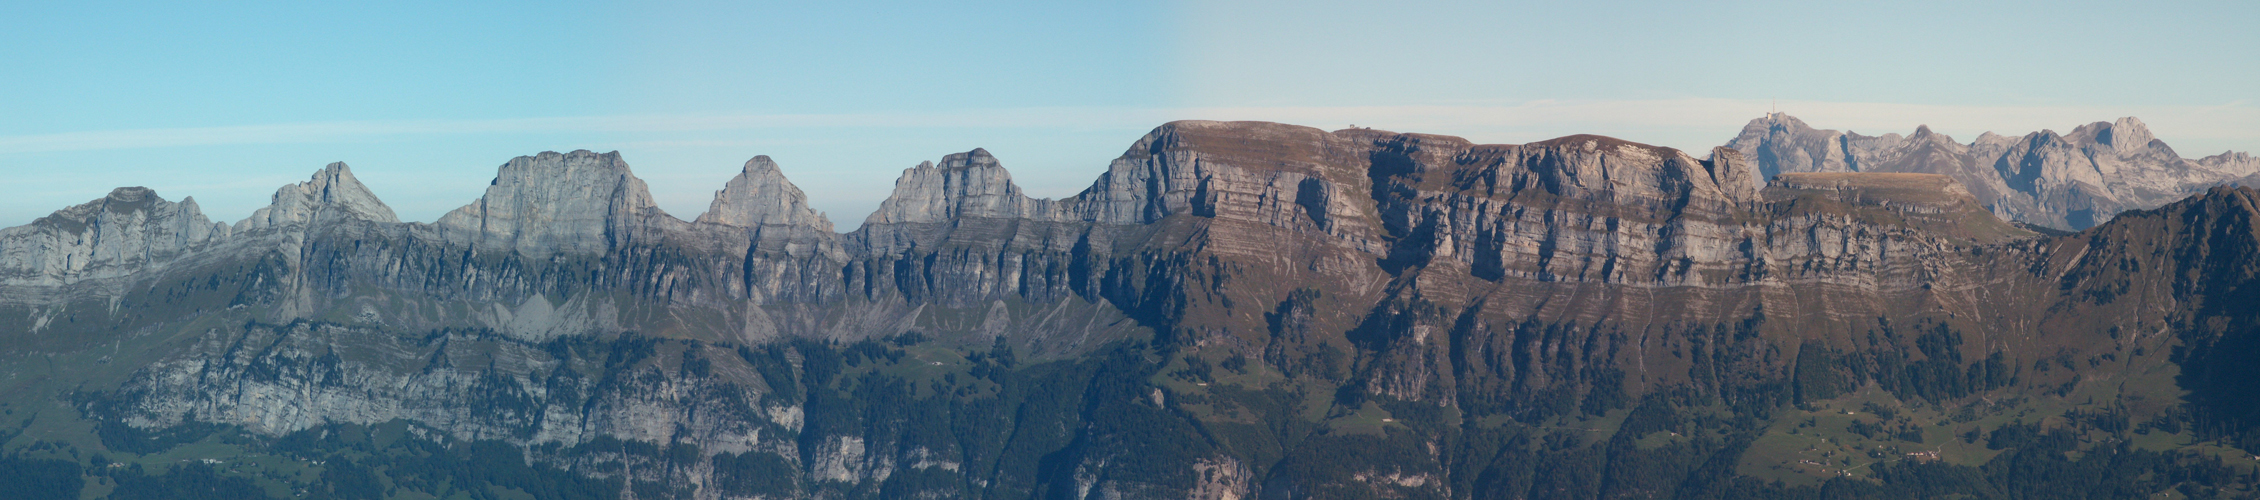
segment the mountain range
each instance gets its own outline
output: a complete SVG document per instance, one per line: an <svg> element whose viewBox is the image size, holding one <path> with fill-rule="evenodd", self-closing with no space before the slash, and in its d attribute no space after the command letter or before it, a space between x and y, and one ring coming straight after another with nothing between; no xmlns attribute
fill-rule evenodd
<svg viewBox="0 0 2260 500"><path fill-rule="evenodd" d="M1947 175L1959 181L2000 217L2061 229L2080 230L2100 223L2123 211L2158 207L2215 185L2249 180L2260 171L2260 160L2237 151L2196 159L2183 158L2162 140L2155 138L2141 120L2131 117L2082 125L2063 135L2047 129L2014 138L1986 132L1967 145L1922 126L1909 135L1864 136L1857 133L1814 129L1787 114L1773 113L1749 123L1729 145L1757 163L1767 178L1786 172L1909 172Z"/></svg>
<svg viewBox="0 0 2260 500"><path fill-rule="evenodd" d="M1448 136L1246 122L1172 121L1138 139L1085 191L1059 200L1027 197L992 154L979 148L906 169L878 210L843 234L765 157L752 158L695 219L664 213L618 153L548 152L509 160L480 198L429 223L402 222L340 162L277 191L270 206L235 224L211 222L194 203L131 187L0 233L0 481L37 498L305 497L346 498L1797 498L2245 496L2260 493L2260 373L2247 362L2260 351L2260 192L2232 185L2260 168L2243 153L2184 160L2132 118L2012 139L1987 133L1966 146L1921 127L1910 136L1834 133L1773 113L1704 155L1595 135L1495 146Z"/></svg>

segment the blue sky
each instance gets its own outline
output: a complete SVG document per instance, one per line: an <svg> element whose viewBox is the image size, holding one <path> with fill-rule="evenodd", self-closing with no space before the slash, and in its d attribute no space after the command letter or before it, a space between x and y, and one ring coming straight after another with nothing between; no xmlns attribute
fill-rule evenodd
<svg viewBox="0 0 2260 500"><path fill-rule="evenodd" d="M149 185L171 200L193 195L212 218L233 222L330 161L344 161L405 219L426 221L474 199L508 158L548 150L620 150L669 212L691 219L751 155L768 154L844 229L855 226L883 198L901 169L953 152L988 147L1035 196L1076 193L1143 132L1172 119L1260 119L1332 129L1355 125L1513 143L1578 133L1596 133L1697 151L1722 143L1775 103L1816 126L1881 134L1926 125L1966 140L1985 130L2016 133L2137 115L2186 156L2260 149L2260 3L2250 2L1439 2L761 2L640 2L462 2L266 3L8 2L0 13L0 203L0 225L16 225L123 185Z"/></svg>

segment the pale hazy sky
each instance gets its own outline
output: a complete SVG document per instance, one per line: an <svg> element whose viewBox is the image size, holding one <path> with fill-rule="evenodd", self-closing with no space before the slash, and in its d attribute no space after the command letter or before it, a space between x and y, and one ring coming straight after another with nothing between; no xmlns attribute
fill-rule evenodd
<svg viewBox="0 0 2260 500"><path fill-rule="evenodd" d="M1086 187L1111 159L1153 126L1174 119L1259 119L1334 129L1354 125L1512 143L1586 132L1704 152L1774 105L1818 127L1901 134L1922 123L1966 141L1985 130L2014 134L2133 115L2188 157L2260 149L2260 2L1264 2L784 2L631 2L285 2L187 6L174 2L6 2L0 13L0 226L16 225L125 185L150 186L170 200L193 195L212 218L233 222L266 203L275 188L342 160L406 220L426 221L475 199L504 160L545 150L619 150L671 214L692 219L748 157L769 154L842 229L854 227L884 197L901 169L973 147L989 148L1033 195L1059 198Z"/></svg>

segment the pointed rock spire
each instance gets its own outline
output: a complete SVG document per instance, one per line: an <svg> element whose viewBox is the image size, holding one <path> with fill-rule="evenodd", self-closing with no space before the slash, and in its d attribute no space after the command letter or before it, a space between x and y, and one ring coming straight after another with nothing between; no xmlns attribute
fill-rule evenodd
<svg viewBox="0 0 2260 500"><path fill-rule="evenodd" d="M829 232L834 228L827 218L809 207L804 193L787 180L770 157L764 155L755 157L745 163L740 174L731 180L716 196L708 211L698 217L697 223L743 227L756 227L766 225L787 225L813 227Z"/></svg>
<svg viewBox="0 0 2260 500"><path fill-rule="evenodd" d="M644 182L634 176L617 152L598 154L583 149L567 153L548 152L514 158L500 167L497 176L483 196L471 204L445 214L435 223L450 239L487 246L513 248L526 255L546 255L556 253L601 254L630 237L651 217L664 215L655 204Z"/></svg>
<svg viewBox="0 0 2260 500"><path fill-rule="evenodd" d="M334 162L317 171L308 181L286 185L278 189L269 206L259 209L250 217L238 223L236 230L245 231L274 227L302 226L321 218L334 217L382 222L399 222L394 212L354 177L349 167L344 162Z"/></svg>

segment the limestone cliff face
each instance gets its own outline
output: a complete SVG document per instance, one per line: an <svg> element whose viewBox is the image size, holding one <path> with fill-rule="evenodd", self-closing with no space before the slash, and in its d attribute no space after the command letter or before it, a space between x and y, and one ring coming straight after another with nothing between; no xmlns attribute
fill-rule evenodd
<svg viewBox="0 0 2260 500"><path fill-rule="evenodd" d="M1574 136L1514 147L1479 146L1443 155L1449 163L1414 160L1415 146L1404 153L1406 168L1385 180L1380 190L1386 225L1399 237L1392 256L1432 266L1436 258L1453 261L1477 277L1494 280L1510 277L1540 281L1572 281L1684 285L1719 279L1704 275L1743 266L1756 257L1744 245L1752 234L1744 230L1740 215L1757 202L1753 172L1732 154L1707 163L1677 151L1595 136ZM1728 267L1697 270L1695 262Z"/></svg>
<svg viewBox="0 0 2260 500"><path fill-rule="evenodd" d="M1967 145L1920 126L1913 135L1869 137L1853 133L1814 129L1786 114L1774 113L1753 121L1728 145L1755 160L1767 178L1786 172L1910 172L1949 175L1968 187L1975 196L2001 217L2054 227L2082 229L2098 224L2121 211L2156 207L2211 187L2260 172L2260 164L2231 152L2199 160L2183 159L2134 117L2082 125L2066 135L2044 130L2013 138L1988 132Z"/></svg>

